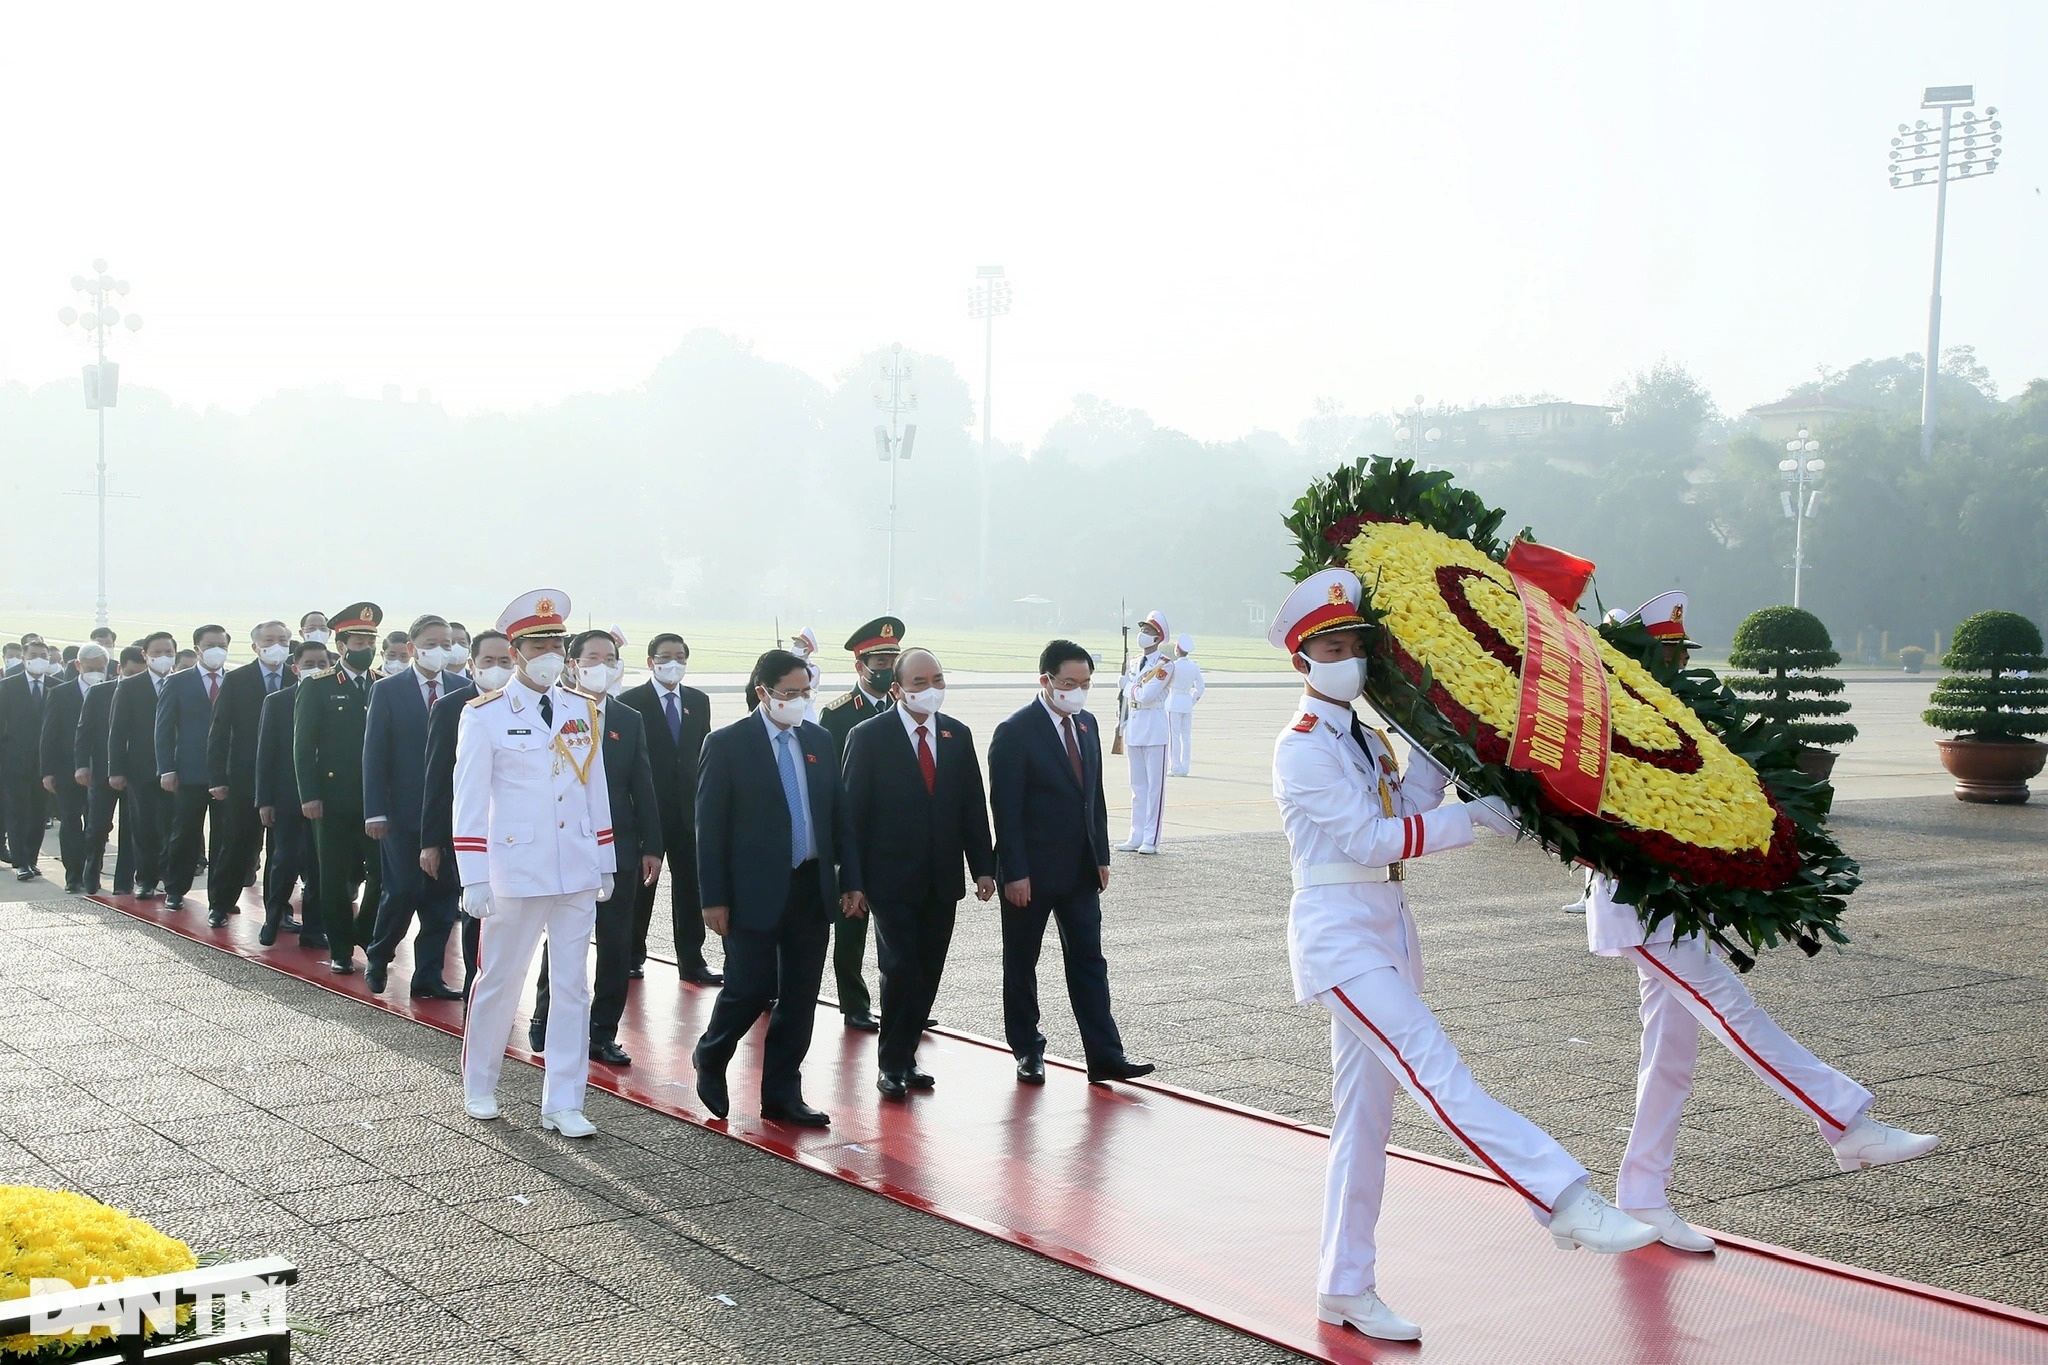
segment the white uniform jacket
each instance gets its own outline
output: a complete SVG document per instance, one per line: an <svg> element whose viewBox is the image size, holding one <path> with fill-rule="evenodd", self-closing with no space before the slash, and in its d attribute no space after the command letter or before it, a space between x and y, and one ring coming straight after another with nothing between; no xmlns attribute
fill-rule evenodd
<svg viewBox="0 0 2048 1365"><path fill-rule="evenodd" d="M1622 956L1634 947L1649 944L1666 944L1674 942L1674 922L1668 918L1661 922L1653 933L1646 935L1637 911L1632 905L1616 899L1617 883L1611 878L1595 873L1588 873L1586 921L1589 951L1601 956Z"/></svg>
<svg viewBox="0 0 2048 1365"><path fill-rule="evenodd" d="M1421 988L1419 941L1399 883L1368 871L1474 842L1472 819L1462 804L1442 804L1449 774L1419 753L1405 779L1396 773L1394 755L1369 732L1370 759L1350 734L1351 708L1304 696L1296 719L1277 740L1273 768L1274 793L1289 842L1295 889L1289 910L1289 950L1298 1004L1379 967L1395 966L1416 990ZM1384 775L1395 814L1384 815L1379 783Z"/></svg>
<svg viewBox="0 0 2048 1365"><path fill-rule="evenodd" d="M1205 693L1205 683L1200 667L1191 654L1173 660L1171 685L1167 703L1168 712L1191 713L1195 704Z"/></svg>
<svg viewBox="0 0 2048 1365"><path fill-rule="evenodd" d="M1126 747L1163 746L1169 743L1169 730L1165 707L1175 670L1175 662L1158 650L1136 658L1121 680L1121 689L1128 706L1124 727Z"/></svg>
<svg viewBox="0 0 2048 1365"><path fill-rule="evenodd" d="M506 688L468 701L459 719L454 782L453 845L463 886L488 882L495 897L566 896L600 888L600 874L614 871L613 833L597 706L588 697L557 687L549 690L552 724L542 721L538 694L515 678Z"/></svg>

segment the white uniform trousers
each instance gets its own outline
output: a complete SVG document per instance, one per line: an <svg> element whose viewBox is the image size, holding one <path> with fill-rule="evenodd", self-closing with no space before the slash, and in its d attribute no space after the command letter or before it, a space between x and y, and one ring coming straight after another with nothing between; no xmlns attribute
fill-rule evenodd
<svg viewBox="0 0 2048 1365"><path fill-rule="evenodd" d="M1333 1096L1335 1115L1329 1147L1319 1293L1350 1295L1375 1286L1375 1229L1382 1202L1395 1086L1404 1086L1424 1111L1530 1206L1539 1223L1546 1224L1559 1197L1587 1176L1586 1170L1548 1134L1480 1088L1432 1012L1401 973L1391 966L1364 973L1316 997L1332 1015Z"/></svg>
<svg viewBox="0 0 2048 1365"><path fill-rule="evenodd" d="M1753 999L1738 975L1697 937L1682 942L1638 946L1629 950L1640 977L1642 1044L1635 1119L1618 1177L1616 1203L1625 1209L1665 1208L1681 1113L1692 1086L1701 1028L1709 1030L1760 1079L1814 1121L1823 1138L1833 1143L1871 1106L1873 1095L1862 1085L1825 1064L1783 1031Z"/></svg>
<svg viewBox="0 0 2048 1365"><path fill-rule="evenodd" d="M1157 845L1162 837L1163 805L1168 749L1166 744L1135 746L1127 744L1126 752L1129 764L1132 799L1132 821L1128 842L1140 845Z"/></svg>
<svg viewBox="0 0 2048 1365"><path fill-rule="evenodd" d="M1172 775L1185 776L1190 774L1191 762L1192 711L1169 710L1169 767Z"/></svg>
<svg viewBox="0 0 2048 1365"><path fill-rule="evenodd" d="M481 921L476 968L465 1024L461 1066L466 1097L494 1095L537 946L545 932L548 954L550 1005L545 1038L546 1068L541 1113L582 1110L589 1067L591 992L588 955L595 925L597 892L595 888L565 896L496 897L493 913Z"/></svg>

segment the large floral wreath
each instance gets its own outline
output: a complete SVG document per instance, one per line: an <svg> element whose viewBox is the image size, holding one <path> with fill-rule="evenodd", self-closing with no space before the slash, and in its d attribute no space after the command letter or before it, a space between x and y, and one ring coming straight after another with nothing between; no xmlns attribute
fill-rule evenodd
<svg viewBox="0 0 2048 1365"><path fill-rule="evenodd" d="M1846 942L1837 922L1859 871L1824 827L1833 789L1798 772L1798 742L1773 724L1745 716L1736 698L1709 669L1678 670L1641 624L1601 627L1598 656L1607 674L1611 735L1606 781L1595 816L1561 805L1533 775L1506 767L1518 712L1525 629L1523 608L1503 561L1510 547L1496 537L1504 514L1451 483L1451 475L1379 457L1339 469L1310 487L1287 520L1302 552L1295 579L1338 563L1357 571L1367 594L1361 612L1376 629L1377 658L1366 693L1379 710L1445 764L1468 791L1502 796L1546 847L1567 862L1585 862L1613 877L1648 926L1670 918L1679 933L1705 932L1745 968L1753 951L1790 939L1812 954L1823 938Z"/></svg>

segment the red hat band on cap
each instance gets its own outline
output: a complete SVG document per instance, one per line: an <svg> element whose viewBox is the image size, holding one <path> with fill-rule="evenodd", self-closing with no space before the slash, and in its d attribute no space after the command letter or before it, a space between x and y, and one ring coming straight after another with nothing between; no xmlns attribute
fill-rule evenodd
<svg viewBox="0 0 2048 1365"><path fill-rule="evenodd" d="M1311 635L1342 626L1363 626L1367 624L1357 611L1356 606L1346 599L1320 606L1304 615L1287 634L1286 643L1290 652L1298 652L1302 642Z"/></svg>

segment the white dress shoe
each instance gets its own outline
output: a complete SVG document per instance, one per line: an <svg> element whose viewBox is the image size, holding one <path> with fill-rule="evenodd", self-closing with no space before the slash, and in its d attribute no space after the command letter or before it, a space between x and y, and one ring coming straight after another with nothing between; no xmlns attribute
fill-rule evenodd
<svg viewBox="0 0 2048 1365"><path fill-rule="evenodd" d="M500 1118L500 1110L494 1095L465 1096L464 1108L467 1115L477 1120L494 1120Z"/></svg>
<svg viewBox="0 0 2048 1365"><path fill-rule="evenodd" d="M1940 1140L1938 1135L1912 1133L1870 1118L1863 1116L1832 1145L1839 1168L1845 1172L1906 1161L1927 1155L1938 1147Z"/></svg>
<svg viewBox="0 0 2048 1365"><path fill-rule="evenodd" d="M580 1110L567 1110L541 1115L541 1128L555 1131L564 1137L581 1138L593 1136L599 1130Z"/></svg>
<svg viewBox="0 0 2048 1365"><path fill-rule="evenodd" d="M1716 1245L1714 1241L1684 1221L1669 1206L1655 1209L1624 1209L1628 1215L1656 1229L1660 1241L1667 1246L1684 1251L1700 1253L1712 1252Z"/></svg>
<svg viewBox="0 0 2048 1365"><path fill-rule="evenodd" d="M1156 855L1160 852L1157 844L1145 844L1138 847L1136 851L1142 855Z"/></svg>
<svg viewBox="0 0 2048 1365"><path fill-rule="evenodd" d="M1141 846L1138 841L1127 841L1113 846L1115 851L1128 852L1138 852Z"/></svg>
<svg viewBox="0 0 2048 1365"><path fill-rule="evenodd" d="M1582 1248L1610 1254L1636 1250L1660 1239L1658 1229L1630 1216L1612 1205L1588 1185L1580 1184L1577 1195L1561 1202L1553 1212L1549 1228L1556 1246L1566 1250Z"/></svg>
<svg viewBox="0 0 2048 1365"><path fill-rule="evenodd" d="M1375 1291L1369 1289L1357 1295L1318 1294L1318 1319L1332 1325L1349 1325L1369 1337L1393 1341L1411 1341L1420 1339L1421 1331L1418 1325L1399 1316L1379 1299Z"/></svg>

